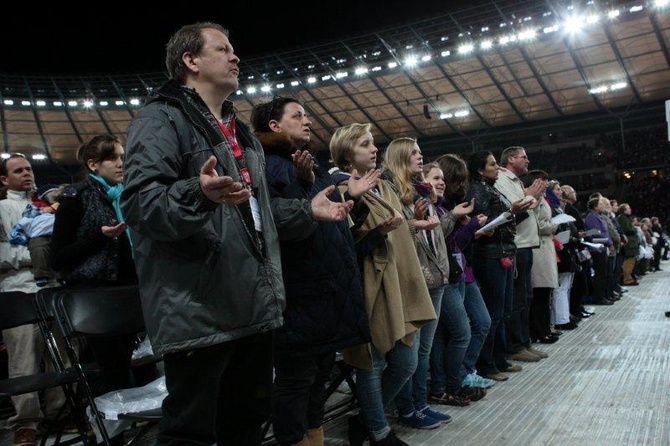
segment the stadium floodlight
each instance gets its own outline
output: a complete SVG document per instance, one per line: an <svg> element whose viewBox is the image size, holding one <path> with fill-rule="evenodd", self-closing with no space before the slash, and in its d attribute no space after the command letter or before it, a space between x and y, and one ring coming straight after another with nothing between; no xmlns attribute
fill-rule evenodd
<svg viewBox="0 0 670 446"><path fill-rule="evenodd" d="M467 54L471 53L474 49L474 45L472 44L462 44L464 45L459 46L458 50L459 54Z"/></svg>
<svg viewBox="0 0 670 446"><path fill-rule="evenodd" d="M567 18L564 24L564 29L569 33L574 34L579 32L583 29L584 20L581 16L572 15Z"/></svg>
<svg viewBox="0 0 670 446"><path fill-rule="evenodd" d="M33 160L38 161L44 160L47 158L46 155L42 154L33 154L31 157Z"/></svg>
<svg viewBox="0 0 670 446"><path fill-rule="evenodd" d="M418 59L416 56L412 55L405 57L404 64L405 66L410 68L417 65L418 61Z"/></svg>
<svg viewBox="0 0 670 446"><path fill-rule="evenodd" d="M364 66L360 67L356 67L354 71L355 75L361 76L365 75L368 71L368 68Z"/></svg>
<svg viewBox="0 0 670 446"><path fill-rule="evenodd" d="M261 86L260 90L264 93L270 93L272 91L270 86L266 84L266 85Z"/></svg>

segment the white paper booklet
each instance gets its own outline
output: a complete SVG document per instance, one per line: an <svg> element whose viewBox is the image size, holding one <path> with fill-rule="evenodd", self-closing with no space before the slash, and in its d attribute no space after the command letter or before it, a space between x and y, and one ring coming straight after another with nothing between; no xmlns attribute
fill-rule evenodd
<svg viewBox="0 0 670 446"><path fill-rule="evenodd" d="M555 234L555 237L564 245L568 243L570 239L570 230L565 230Z"/></svg>
<svg viewBox="0 0 670 446"><path fill-rule="evenodd" d="M558 225L565 223L573 222L577 220L573 217L568 214L562 213L553 217L551 220L552 223Z"/></svg>
<svg viewBox="0 0 670 446"><path fill-rule="evenodd" d="M512 221L513 217L510 211L506 211L501 214L493 220L489 222L483 227L476 231L476 233L481 233L486 231L495 229L499 226L508 222Z"/></svg>

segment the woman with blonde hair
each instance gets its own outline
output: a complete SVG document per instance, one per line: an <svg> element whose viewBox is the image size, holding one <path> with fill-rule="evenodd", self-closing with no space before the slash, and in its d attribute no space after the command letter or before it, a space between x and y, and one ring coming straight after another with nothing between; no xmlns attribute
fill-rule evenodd
<svg viewBox="0 0 670 446"><path fill-rule="evenodd" d="M407 445L398 439L387 421L385 410L415 371L417 364L417 330L437 318L422 272L414 242L415 228L401 213L403 206L391 183L381 178L374 188L364 193L354 206L362 219L354 222L353 228L363 280L365 302L372 342L343 350L344 360L356 368L357 397L360 407L360 414L349 418L349 444L359 446L370 436L370 445ZM330 142L331 158L340 171L335 177L343 194L346 190L349 180L359 172L366 172L376 167L378 149L376 148L369 124L354 123L340 128L333 135Z"/></svg>
<svg viewBox="0 0 670 446"><path fill-rule="evenodd" d="M382 174L393 183L398 192L404 216L416 227L416 237L415 244L426 283L436 315L440 315L443 296L449 277L450 265L444 236L434 203L436 194L431 184L425 181L423 174L423 155L415 139L406 137L394 139L387 147L384 160ZM430 354L438 321L434 320L425 325L418 330L419 341L417 369L411 378L407 381L395 400L399 415L398 422L409 427L420 428L433 428L451 420L449 416L433 409L428 404L427 378ZM466 312L460 299L459 314L464 323L458 325L463 329L453 335L463 346L460 357L464 355L470 335ZM455 368L455 380L460 390L459 363Z"/></svg>

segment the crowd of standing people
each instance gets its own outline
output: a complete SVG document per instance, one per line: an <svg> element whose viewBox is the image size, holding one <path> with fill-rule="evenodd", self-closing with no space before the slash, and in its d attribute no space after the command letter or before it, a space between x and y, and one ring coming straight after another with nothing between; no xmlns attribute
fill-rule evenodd
<svg viewBox="0 0 670 446"><path fill-rule="evenodd" d="M351 445L408 445L394 432L393 423L419 429L435 429L452 421L443 406L467 406L485 397L489 388L524 370L518 362L537 362L549 356L537 344L558 342L562 331L577 329L581 320L595 314L584 305L611 305L648 273L657 270L669 242L657 218L636 218L630 205L594 193L584 217L575 209L576 193L572 186L551 180L549 172L528 169L531 162L523 146L510 146L502 152L500 165L491 151L477 151L466 159L450 153L426 163L416 138L400 137L389 143L382 160L368 123L353 123L337 128L328 145L336 173L318 164L310 148L312 119L297 99L277 97L255 106L248 126L238 115L229 97L238 89L239 63L226 29L215 23L201 22L181 27L165 46L169 81L152 93L129 127L126 145L110 135L96 135L78 149L85 178L62 189L49 244L50 265L64 287L138 285L152 350L163 357L167 391L156 441L158 445L261 445L264 425L271 419L275 438L282 445L323 446L326 387L339 353L354 372L359 411L348 418L348 439ZM1 291L32 295L38 290L27 246L9 242L8 236L34 198L34 176L29 161L18 153L2 161L0 177L9 194L0 204L3 233ZM133 337L89 339L91 353L104 370L98 393L131 386L130 357L136 341ZM48 419L63 401L57 391L40 403L37 393L13 398L16 414L9 421L17 446L36 445L39 420ZM45 351L37 328L3 330L12 376L36 372Z"/></svg>

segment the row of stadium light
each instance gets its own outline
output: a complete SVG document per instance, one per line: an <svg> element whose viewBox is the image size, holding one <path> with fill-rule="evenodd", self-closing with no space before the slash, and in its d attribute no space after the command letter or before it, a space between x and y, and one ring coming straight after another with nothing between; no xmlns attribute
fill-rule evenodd
<svg viewBox="0 0 670 446"><path fill-rule="evenodd" d="M620 17L622 13L635 14L646 10L645 4L630 6L627 10L613 9L604 14L580 15L574 12L561 25L555 24L541 28L529 26L533 17L525 17L518 20L526 27L523 31L513 34L503 34L497 39L484 39L479 42L462 43L456 50L457 55L466 56L478 50L485 52L497 47L501 48L511 44L520 44L533 41L543 35L550 35L563 30L566 36L578 33L605 20L613 21ZM286 82L279 82L274 85L264 84L260 86L251 85L244 90L238 90L235 95L270 95L276 90L282 90L286 88L299 88L304 84L311 86L323 82L335 82L349 77L350 73L346 70L340 70L333 74L311 75L304 82L296 79ZM105 108L111 106L121 107L128 106L139 107L142 101L136 97L126 102L122 100L101 100L97 102L90 100L53 101L53 107L63 107L91 109L96 106ZM404 49L411 53L400 63L394 60L386 64L386 70L392 70L400 68L412 69L433 59L433 55L429 54L420 55L412 53L413 46L409 45ZM623 89L627 86L627 82L616 82L609 85L603 85L589 88L589 94L603 94ZM352 70L354 76L361 77L371 73L386 71L383 65L375 65L371 67L359 66ZM440 119L461 118L470 115L467 110L440 113ZM41 100L33 101L21 100L16 102L22 106L47 107L47 101ZM658 9L666 9L670 0L654 0L652 7ZM453 56L451 50L440 50L439 57L444 58ZM11 99L4 99L5 106L15 106L15 101ZM552 13L548 12L543 14L543 19L550 20ZM480 33L485 34L490 31L490 27L483 27ZM343 65L347 63L346 58L335 61ZM497 26L504 29L509 23L502 23ZM255 76L248 76L247 81L254 82ZM381 51L371 54L375 57L381 56ZM440 42L447 42L450 38L442 37ZM458 38L471 38L461 33ZM317 65L309 65L308 69L315 69ZM569 11L575 9L569 6ZM285 73L277 72L280 76Z"/></svg>

